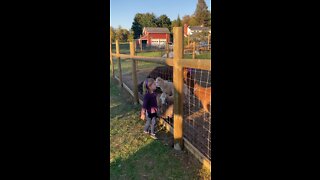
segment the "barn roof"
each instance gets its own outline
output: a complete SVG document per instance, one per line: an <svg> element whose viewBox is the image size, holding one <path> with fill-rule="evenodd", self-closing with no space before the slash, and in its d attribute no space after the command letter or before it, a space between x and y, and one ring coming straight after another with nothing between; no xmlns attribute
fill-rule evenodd
<svg viewBox="0 0 320 180"><path fill-rule="evenodd" d="M171 32L167 29L169 28L160 28L150 27L146 27L145 26L144 31L146 31L150 33L169 33Z"/></svg>

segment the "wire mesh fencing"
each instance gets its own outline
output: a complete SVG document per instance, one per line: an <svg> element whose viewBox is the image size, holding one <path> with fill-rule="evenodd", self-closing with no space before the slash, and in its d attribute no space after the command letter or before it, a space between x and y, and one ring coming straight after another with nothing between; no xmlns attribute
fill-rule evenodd
<svg viewBox="0 0 320 180"><path fill-rule="evenodd" d="M184 124L184 137L189 141L202 153L209 159L211 160L211 71L196 69L184 68L184 75L185 89L186 93L184 100Z"/></svg>
<svg viewBox="0 0 320 180"><path fill-rule="evenodd" d="M155 80L155 82L157 78L160 78L165 81L172 82L173 80L173 68L170 66L162 64L152 62L148 62L140 61L138 63L137 73L138 81L138 91L139 99L143 99L143 83L147 78L151 78ZM163 90L162 92L161 87L157 87L157 88L154 93L157 93L157 98L159 111L158 115L168 123L173 126L173 102L166 101L166 99L162 99L161 94L162 96Z"/></svg>
<svg viewBox="0 0 320 180"><path fill-rule="evenodd" d="M120 54L130 54L130 44L128 43L119 43L119 48ZM114 43L112 43L111 48L113 53L116 53L116 44Z"/></svg>
<svg viewBox="0 0 320 180"><path fill-rule="evenodd" d="M183 125L184 133L184 137L195 147L211 161L211 82L211 71L196 69L184 68L184 88L183 92L184 94L183 111L184 127ZM155 80L159 78L167 82L173 82L173 67L156 62L149 62L136 60L137 64L136 70L137 76L137 85L139 99L143 100L143 83L147 78L151 78ZM169 96L162 97L163 92L159 86L156 90L159 109L159 116L174 128L173 110L173 97L167 97ZM133 90L134 86L132 76L132 59L121 60L122 78L123 83L130 89ZM115 65L115 73L118 78L118 62L115 57L114 61Z"/></svg>
<svg viewBox="0 0 320 180"><path fill-rule="evenodd" d="M197 149L211 161L211 79L211 71L202 70L200 69L184 68L183 109L183 136ZM137 88L138 92L138 96L140 100L143 100L143 83L147 78L151 78L155 80L159 78L167 83L171 84L173 91L173 67L165 64L159 61L145 60L136 60L136 70L137 84L134 83L133 78L133 70L132 59L125 59L121 58L121 69L122 81L125 87L132 93L133 89ZM156 90L159 110L159 116L170 125L174 128L173 109L173 94L169 95L164 92L160 85ZM158 51L149 51L139 52L136 47L135 55L139 56L162 57L168 52L165 50L155 49ZM130 54L130 45L119 44L120 54ZM116 77L119 77L120 72L118 67L119 63L117 58L115 56L113 59L114 68ZM115 45L112 45L112 51L115 52Z"/></svg>

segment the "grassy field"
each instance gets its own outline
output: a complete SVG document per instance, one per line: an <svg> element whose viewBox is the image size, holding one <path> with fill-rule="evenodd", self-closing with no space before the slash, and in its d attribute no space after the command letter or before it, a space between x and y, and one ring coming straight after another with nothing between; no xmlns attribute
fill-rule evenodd
<svg viewBox="0 0 320 180"><path fill-rule="evenodd" d="M158 134L159 140L154 140L142 132L143 130L144 122L139 117L140 105L133 105L131 96L124 90L120 88L116 81L110 78L110 180L127 179L210 179L210 174L205 170L201 166L192 156L183 151L179 152L176 151L164 140L170 135L163 131Z"/></svg>
<svg viewBox="0 0 320 180"><path fill-rule="evenodd" d="M204 53L202 54L196 55L196 59L211 59L211 53ZM192 54L185 54L184 57L184 59L192 59Z"/></svg>
<svg viewBox="0 0 320 180"><path fill-rule="evenodd" d="M138 57L139 56L154 57L161 57L166 53L163 51L155 51L153 52L146 52L136 53ZM202 54L196 55L196 59L211 59L211 53L204 53ZM192 59L192 54L185 54L184 57L184 59Z"/></svg>
<svg viewBox="0 0 320 180"><path fill-rule="evenodd" d="M119 43L120 54L130 54L130 47L129 43ZM116 46L114 42L112 45L112 52L115 53L116 51Z"/></svg>
<svg viewBox="0 0 320 180"><path fill-rule="evenodd" d="M138 56L155 57L162 57L165 53L165 51L164 50L160 51L154 50L156 51L148 52L137 52L136 55ZM129 43L119 43L120 53L123 54L130 54L130 48ZM197 59L211 59L211 54L210 52L208 53L204 53L196 56ZM186 59L192 59L192 54L185 54L184 57ZM115 53L116 51L115 44L112 44L112 52Z"/></svg>
<svg viewBox="0 0 320 180"><path fill-rule="evenodd" d="M121 65L122 73L131 72L132 70L132 61L130 60L121 60ZM159 64L152 62L138 61L138 68L141 69L150 68L154 68L158 66L159 66ZM114 69L116 74L118 75L118 63L114 58ZM110 67L110 72L111 70L111 65Z"/></svg>
<svg viewBox="0 0 320 180"><path fill-rule="evenodd" d="M129 59L125 59L127 60L121 60L121 64L122 72L123 74L132 72L132 61ZM163 51L154 51L152 52L137 52L136 54L137 56L154 57L161 57L163 56L165 52ZM162 65L152 62L138 61L138 69L154 68L158 66L162 66ZM211 59L211 53L202 53L204 54L196 55L197 60L198 59ZM119 44L121 50L121 47L124 49L119 52L126 54L125 52L129 53L129 44ZM118 77L119 72L118 71L118 63L115 57L113 59L115 73ZM192 54L185 54L184 57L184 59L192 59ZM115 49L115 45L111 47L114 47ZM111 70L111 65L110 67L110 72ZM112 51L115 52L115 51L116 50Z"/></svg>
<svg viewBox="0 0 320 180"><path fill-rule="evenodd" d="M152 57L162 57L163 56L165 52L163 51L155 51L151 52L140 52L136 53L137 56L141 56Z"/></svg>

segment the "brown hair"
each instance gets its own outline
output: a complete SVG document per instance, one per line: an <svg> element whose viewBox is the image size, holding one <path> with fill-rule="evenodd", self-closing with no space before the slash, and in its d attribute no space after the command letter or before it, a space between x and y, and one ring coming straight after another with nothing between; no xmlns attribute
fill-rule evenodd
<svg viewBox="0 0 320 180"><path fill-rule="evenodd" d="M147 92L150 93L149 87L156 81L152 78L147 78L143 83L143 94L144 96Z"/></svg>

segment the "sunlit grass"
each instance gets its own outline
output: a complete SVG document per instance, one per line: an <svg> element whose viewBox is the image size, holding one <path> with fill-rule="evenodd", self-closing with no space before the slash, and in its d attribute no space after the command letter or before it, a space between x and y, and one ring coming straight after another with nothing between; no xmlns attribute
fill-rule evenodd
<svg viewBox="0 0 320 180"><path fill-rule="evenodd" d="M202 54L196 55L196 57L194 58L199 59L211 59L211 53L204 53ZM184 59L192 59L192 54L185 54L184 57Z"/></svg>
<svg viewBox="0 0 320 180"><path fill-rule="evenodd" d="M140 52L136 53L137 56L141 56L152 57L162 57L163 56L165 52L163 51L154 51L150 52Z"/></svg>
<svg viewBox="0 0 320 180"><path fill-rule="evenodd" d="M129 60L121 60L121 65L122 73L128 73L132 72L132 61L128 59ZM137 60L139 61L136 61L138 65L137 64L138 69L147 69L152 68L150 69L157 67L155 66L159 66L159 65L153 62L149 62L141 61ZM118 63L116 59L113 60L114 66L115 74L118 75ZM110 65L110 73L112 68Z"/></svg>
<svg viewBox="0 0 320 180"><path fill-rule="evenodd" d="M130 99L130 95L124 90L119 87L115 80L110 79L110 179L118 180L119 179L205 179L210 176L205 176L200 172L202 172L201 168L187 164L181 160L182 154L177 155L173 149L168 146L166 146L159 140L154 140L143 133L144 121L140 120L139 115L140 109L140 105L134 105Z"/></svg>

